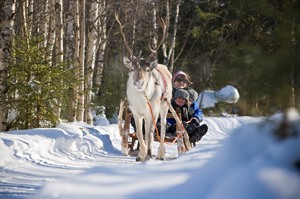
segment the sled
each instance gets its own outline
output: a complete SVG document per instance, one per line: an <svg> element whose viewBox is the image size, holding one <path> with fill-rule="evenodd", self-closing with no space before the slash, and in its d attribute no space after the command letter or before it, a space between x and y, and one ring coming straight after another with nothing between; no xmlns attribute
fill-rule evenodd
<svg viewBox="0 0 300 199"><path fill-rule="evenodd" d="M129 155L134 154L134 150L138 150L137 147L138 139L136 133L137 132L130 132L130 123L132 116L132 114L128 106L128 102L126 99L122 99L120 103L120 106L118 118L118 126L120 135L122 138L122 143L121 148L123 156L124 155ZM191 143L190 145L188 134L182 124L181 119L181 113L179 109L175 111L169 102L167 102L169 106L171 112L167 114L167 118L174 118L176 121L176 136L171 136L167 134L166 135L164 141L166 143L172 144L177 143L178 155L180 155L184 153L192 148ZM154 141L160 141L160 139L155 132L154 139ZM125 118L123 119L123 114ZM123 123L124 120L124 125Z"/></svg>

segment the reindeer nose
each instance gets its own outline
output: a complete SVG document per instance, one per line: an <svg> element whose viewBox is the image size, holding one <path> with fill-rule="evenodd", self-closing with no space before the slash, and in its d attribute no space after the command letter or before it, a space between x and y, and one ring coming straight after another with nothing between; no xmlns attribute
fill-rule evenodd
<svg viewBox="0 0 300 199"><path fill-rule="evenodd" d="M145 82L141 79L135 81L135 86L136 84L137 88L141 89L144 83Z"/></svg>

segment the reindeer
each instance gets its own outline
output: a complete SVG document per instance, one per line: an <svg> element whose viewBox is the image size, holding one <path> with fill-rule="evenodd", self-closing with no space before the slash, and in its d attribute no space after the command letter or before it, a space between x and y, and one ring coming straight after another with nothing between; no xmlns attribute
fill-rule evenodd
<svg viewBox="0 0 300 199"><path fill-rule="evenodd" d="M122 25L118 18L118 14L115 14L115 18L119 25L122 36L126 47L130 55L130 58L124 57L123 61L126 67L130 68L127 84L127 98L129 103L129 107L133 115L135 122L137 131L136 133L140 146L140 150L136 161L144 161L152 157L152 146L154 139L154 134L156 122L159 116L161 120L160 142L156 158L161 160L165 159L165 149L164 144L166 124L166 119L169 108L168 103L170 103L172 95L172 76L166 66L158 63L157 58L157 50L163 42L166 32L166 26L162 19L164 30L163 37L159 45L154 50L149 46L151 53L147 58L135 57L126 40ZM144 120L145 124L145 140L144 138L142 128Z"/></svg>

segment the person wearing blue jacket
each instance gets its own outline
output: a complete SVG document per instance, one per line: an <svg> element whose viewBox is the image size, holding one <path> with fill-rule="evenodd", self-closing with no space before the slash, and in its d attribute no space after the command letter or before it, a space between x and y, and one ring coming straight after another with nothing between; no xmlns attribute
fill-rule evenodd
<svg viewBox="0 0 300 199"><path fill-rule="evenodd" d="M174 97L171 102L171 104L174 109L175 110L180 111L181 115L181 119L186 130L189 135L189 139L191 144L196 145L196 142L200 141L202 137L206 134L208 128L206 124L200 125L200 123L202 120L203 114L196 103L195 103L197 92L190 88L185 89L179 89L175 92ZM174 118L168 118L167 121L169 125L170 126L166 129L166 133L176 134L176 122Z"/></svg>

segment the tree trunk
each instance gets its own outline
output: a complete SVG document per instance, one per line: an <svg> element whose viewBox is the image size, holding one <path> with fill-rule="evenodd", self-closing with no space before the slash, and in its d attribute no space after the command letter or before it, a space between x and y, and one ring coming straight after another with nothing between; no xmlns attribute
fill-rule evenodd
<svg viewBox="0 0 300 199"><path fill-rule="evenodd" d="M175 19L174 18L173 32L171 40L170 48L168 53L168 57L167 57L169 65L168 63L168 67L172 74L174 66L175 47L176 43L177 28L178 24L179 10L181 0L177 0L176 4Z"/></svg>
<svg viewBox="0 0 300 199"><path fill-rule="evenodd" d="M295 75L296 55L296 46L294 41L296 41L296 38L295 34L296 30L296 26L295 13L294 15L291 24L291 40L289 41L293 41L291 43L291 54L293 58L292 63L292 69L290 75L291 90L290 99L290 107L296 107L296 99L295 90L296 86L295 81L296 77Z"/></svg>
<svg viewBox="0 0 300 199"><path fill-rule="evenodd" d="M98 33L99 31L98 40L98 44L99 48L97 51L97 63L95 64L94 75L94 84L97 89L96 92L98 95L100 90L102 80L104 64L104 55L106 47L107 39L107 34L106 27L107 29L106 22L107 24L106 8L107 10L105 0L100 0L99 13L99 19L100 23L98 25Z"/></svg>
<svg viewBox="0 0 300 199"><path fill-rule="evenodd" d="M80 5L79 0L76 0L74 3L74 61L75 77L79 77L80 63ZM71 108L72 106L73 117L71 121L77 121L77 119L79 119L77 115L78 113L78 108L79 90L79 86L76 84L72 90L72 92L71 90L74 100L72 101Z"/></svg>
<svg viewBox="0 0 300 199"><path fill-rule="evenodd" d="M153 28L152 45L153 47L151 48L156 49L157 45L158 38L157 33L157 18L156 9L155 0L154 0L151 2L152 8L152 13L153 13L152 18Z"/></svg>
<svg viewBox="0 0 300 199"><path fill-rule="evenodd" d="M84 96L84 90L85 66L85 61L84 63L85 57L85 0L81 0L81 4L80 25L80 37L79 56L79 81L80 79L79 88L79 94L77 112L77 121L85 121L84 118L84 110L85 106L84 101L85 103Z"/></svg>
<svg viewBox="0 0 300 199"><path fill-rule="evenodd" d="M46 56L46 61L51 65L53 60L52 59L52 54L54 46L55 38L56 34L55 33L56 28L55 25L55 0L49 0L49 13L50 11L49 23L47 39L47 44L45 45L49 47L48 52Z"/></svg>
<svg viewBox="0 0 300 199"><path fill-rule="evenodd" d="M24 29L23 30L25 37L27 40L27 45L30 45L28 44L30 35L29 29L30 29L28 26L28 20L29 22L28 17L28 0L24 0L22 3L22 7L23 27Z"/></svg>
<svg viewBox="0 0 300 199"><path fill-rule="evenodd" d="M72 12L66 12L66 17L65 36L66 40L65 45L66 52L65 55L65 59L68 60L74 60L74 62L71 62L69 66L70 69L74 69L76 60L74 56L75 50L75 42L78 42L76 36L76 22L75 18L76 14L74 14L74 10L76 10L76 1L68 1L67 4L68 10ZM68 94L73 100L69 101L68 102L65 107L66 107L65 113L66 115L66 119L71 122L73 122L77 119L74 117L75 113L77 100L76 99L76 94L74 93L76 89L74 86L70 86ZM74 76L79 74L75 72L74 72Z"/></svg>
<svg viewBox="0 0 300 199"><path fill-rule="evenodd" d="M49 27L50 21L49 11L51 6L50 5L49 0L45 0L44 11L44 23L42 23L40 24L44 40L44 47L48 46L47 45L48 40L45 38L48 38L49 30L48 31Z"/></svg>
<svg viewBox="0 0 300 199"><path fill-rule="evenodd" d="M63 54L64 50L63 45L63 37L64 33L63 28L63 1L61 0L56 0L55 7L55 15L56 33L56 53L57 55L55 57L57 63L62 63L64 58ZM60 97L57 102L56 115L57 119L61 117L62 97ZM61 81L62 86L65 83ZM55 65L54 67L56 67Z"/></svg>
<svg viewBox="0 0 300 199"><path fill-rule="evenodd" d="M166 37L165 42L164 40L162 47L163 45L163 58L164 56L163 64L167 66L168 66L169 61L168 58L167 52L167 48L168 44L167 46L168 36L169 38L168 32L170 21L170 9L169 0L167 0L166 3L166 9L165 7L166 13L166 27L167 25L166 29L167 27Z"/></svg>
<svg viewBox="0 0 300 199"><path fill-rule="evenodd" d="M7 130L7 126L8 108L5 102L7 98L6 94L8 89L7 82L6 84L7 74L7 64L5 60L7 58L10 56L9 51L10 53L9 49L12 44L12 40L13 40L12 36L14 35L14 30L15 10L16 4L15 6L15 1L2 1L0 4L0 12L6 14L1 14L0 16L0 20L2 23L0 27L0 82L0 131L5 131Z"/></svg>
<svg viewBox="0 0 300 199"><path fill-rule="evenodd" d="M86 83L86 104L85 109L86 121L88 124L92 124L92 117L90 106L88 106L92 103L93 89L92 91L93 85L93 75L95 63L96 48L97 34L96 28L98 25L97 26L98 16L98 8L99 4L97 0L93 0L90 7L88 23L88 43L86 63L87 78Z"/></svg>

